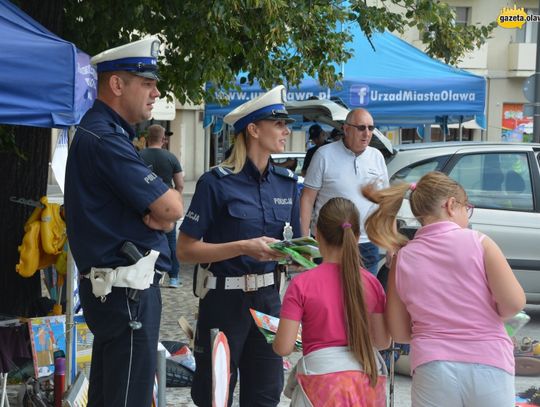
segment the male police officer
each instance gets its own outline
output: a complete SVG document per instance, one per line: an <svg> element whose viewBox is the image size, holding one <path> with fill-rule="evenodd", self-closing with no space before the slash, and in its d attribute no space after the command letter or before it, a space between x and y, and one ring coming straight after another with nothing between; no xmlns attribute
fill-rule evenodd
<svg viewBox="0 0 540 407"><path fill-rule="evenodd" d="M171 267L170 254L165 234L183 214L183 205L179 193L167 187L141 160L130 140L135 136L132 125L150 118L153 105L160 94L156 86L159 43L155 36L102 52L90 61L98 67L98 98L80 123L69 151L66 173L65 201L68 237L75 261L81 274L80 293L85 318L94 336L88 406L151 406L161 311L158 270L166 271ZM129 254L121 249L126 242L132 242L136 249ZM150 255L136 260L150 250Z"/></svg>

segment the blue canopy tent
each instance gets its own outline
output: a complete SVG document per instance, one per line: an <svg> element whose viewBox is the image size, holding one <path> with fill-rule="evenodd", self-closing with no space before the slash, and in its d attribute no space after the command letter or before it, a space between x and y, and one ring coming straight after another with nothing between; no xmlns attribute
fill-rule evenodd
<svg viewBox="0 0 540 407"><path fill-rule="evenodd" d="M77 49L73 44L62 39L49 31L20 10L7 0L0 0L0 31L2 38L0 42L0 55L2 55L2 69L0 69L0 123L5 124L55 128L61 128L76 124L92 104L96 93L95 73L89 62L89 56Z"/></svg>
<svg viewBox="0 0 540 407"><path fill-rule="evenodd" d="M2 57L2 67L0 71L0 124L66 129L70 126L78 124L83 115L91 106L96 96L96 72L90 64L90 57L78 49L71 43L60 38L35 21L7 0L0 0L0 53ZM68 255L68 268L71 278L66 279L67 300L66 315L66 326L71 327L73 320L74 283L77 278L74 272L75 267L71 255ZM72 347L68 345L66 349L67 383L70 384L73 364ZM73 344L72 329L67 329L66 334L66 344Z"/></svg>
<svg viewBox="0 0 540 407"><path fill-rule="evenodd" d="M343 67L343 80L333 89L322 87L314 78L305 78L298 88L290 88L288 95L289 100L302 100L314 96L321 98L339 97L351 108L362 107L369 110L378 126L414 127L418 125L469 120L475 116L481 126L484 120L486 88L485 78L455 68L433 59L418 49L388 32L374 33L371 38L374 50L364 34L358 28L353 31L353 41L349 46L354 49L354 55ZM230 105L226 106L212 104L206 105L206 114L222 116L235 107L263 91L255 82L252 86L241 85L241 92L229 92Z"/></svg>

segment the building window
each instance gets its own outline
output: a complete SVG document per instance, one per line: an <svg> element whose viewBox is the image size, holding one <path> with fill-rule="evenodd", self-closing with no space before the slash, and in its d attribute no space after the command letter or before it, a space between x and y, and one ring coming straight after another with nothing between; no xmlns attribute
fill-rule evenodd
<svg viewBox="0 0 540 407"><path fill-rule="evenodd" d="M458 25L470 25L471 7L454 7L454 10L456 15L455 20L455 24Z"/></svg>
<svg viewBox="0 0 540 407"><path fill-rule="evenodd" d="M516 43L536 43L537 37L538 27L538 23L534 22L530 23L525 23L521 29L516 28ZM538 9L526 9L527 15L534 15L538 14Z"/></svg>

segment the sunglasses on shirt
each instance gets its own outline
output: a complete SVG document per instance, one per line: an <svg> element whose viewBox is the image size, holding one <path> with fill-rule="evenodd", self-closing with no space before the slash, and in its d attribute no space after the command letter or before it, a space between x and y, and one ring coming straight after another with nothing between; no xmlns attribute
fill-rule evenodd
<svg viewBox="0 0 540 407"><path fill-rule="evenodd" d="M345 124L355 128L356 129L360 131L365 131L366 129L370 131L371 133L375 128L375 126L373 125L357 125L349 123L346 122Z"/></svg>

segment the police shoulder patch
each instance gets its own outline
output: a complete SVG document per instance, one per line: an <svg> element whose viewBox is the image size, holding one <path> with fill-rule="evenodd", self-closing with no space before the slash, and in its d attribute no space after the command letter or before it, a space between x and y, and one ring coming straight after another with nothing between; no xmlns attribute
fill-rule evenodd
<svg viewBox="0 0 540 407"><path fill-rule="evenodd" d="M210 171L219 178L222 178L233 173L231 169L219 166L216 166Z"/></svg>
<svg viewBox="0 0 540 407"><path fill-rule="evenodd" d="M115 133L121 134L129 138L129 133L121 126L116 123L112 122L110 122L110 125L113 129Z"/></svg>
<svg viewBox="0 0 540 407"><path fill-rule="evenodd" d="M272 170L275 174L292 180L297 181L298 178L296 174L292 171L286 168L274 165Z"/></svg>

